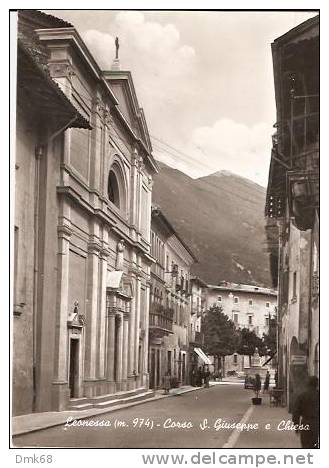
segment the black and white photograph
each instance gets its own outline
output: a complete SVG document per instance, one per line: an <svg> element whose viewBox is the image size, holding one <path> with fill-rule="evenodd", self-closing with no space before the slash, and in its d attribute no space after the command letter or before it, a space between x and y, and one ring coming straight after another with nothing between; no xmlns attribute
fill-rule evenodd
<svg viewBox="0 0 329 468"><path fill-rule="evenodd" d="M319 350L319 143L320 63L319 36L320 10L314 9L183 10L157 9L149 9L19 9L9 11L10 23L11 110L10 187L11 286L10 345L11 446L19 454L21 448L118 449L142 449L143 464L158 464L166 452L158 449L195 449L175 464L221 464L229 452L216 449L260 449L263 457L275 456L262 449L285 449L291 465L297 452L310 465L313 449L320 449ZM209 449L206 456L197 449Z"/></svg>

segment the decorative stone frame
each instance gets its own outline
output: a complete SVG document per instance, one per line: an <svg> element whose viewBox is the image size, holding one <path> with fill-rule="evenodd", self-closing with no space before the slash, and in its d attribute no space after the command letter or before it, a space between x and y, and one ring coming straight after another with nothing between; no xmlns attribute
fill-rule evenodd
<svg viewBox="0 0 329 468"><path fill-rule="evenodd" d="M106 181L106 197L111 202L111 206L115 206L118 211L127 219L128 207L128 185L127 180L126 173L120 158L117 154L115 154L108 169ZM109 179L111 173L115 176L118 190L119 206L113 203L109 198L108 189Z"/></svg>

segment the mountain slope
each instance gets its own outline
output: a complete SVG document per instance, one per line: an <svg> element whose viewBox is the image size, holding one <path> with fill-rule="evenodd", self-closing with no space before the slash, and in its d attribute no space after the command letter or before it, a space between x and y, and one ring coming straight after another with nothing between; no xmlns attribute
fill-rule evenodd
<svg viewBox="0 0 329 468"><path fill-rule="evenodd" d="M264 219L265 188L234 174L224 171L197 179L192 179L185 174L160 162L160 172L155 177L155 182L153 188L153 201L161 207L164 213L198 258L200 262L192 267L192 271L208 283L215 284L222 280L244 283L255 283L266 286L271 286L269 270L268 255L264 251L265 244Z"/></svg>

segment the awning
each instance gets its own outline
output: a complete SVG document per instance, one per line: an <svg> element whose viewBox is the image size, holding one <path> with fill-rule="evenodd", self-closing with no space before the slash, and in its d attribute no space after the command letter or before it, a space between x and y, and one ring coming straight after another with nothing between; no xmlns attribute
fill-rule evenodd
<svg viewBox="0 0 329 468"><path fill-rule="evenodd" d="M204 364L210 365L211 363L210 359L206 356L204 352L199 348L194 348L194 350L202 360L203 360Z"/></svg>
<svg viewBox="0 0 329 468"><path fill-rule="evenodd" d="M115 270L116 271L107 272L107 276L106 287L109 288L114 289L118 289L120 286L121 281L123 273L123 271L119 271Z"/></svg>

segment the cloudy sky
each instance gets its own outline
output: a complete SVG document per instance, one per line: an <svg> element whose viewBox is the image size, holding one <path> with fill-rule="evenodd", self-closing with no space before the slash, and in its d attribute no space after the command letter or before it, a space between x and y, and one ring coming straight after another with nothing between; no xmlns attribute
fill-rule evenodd
<svg viewBox="0 0 329 468"><path fill-rule="evenodd" d="M120 40L120 56L121 68L132 72L140 105L144 108L156 158L184 172L192 177L199 177L221 170L228 170L266 186L273 128L275 121L275 107L271 50L271 43L274 39L317 13L310 12L269 11L265 12L165 11L74 11L48 10L47 12L67 20L74 24L102 69L110 69L115 54L114 39L117 35Z"/></svg>

